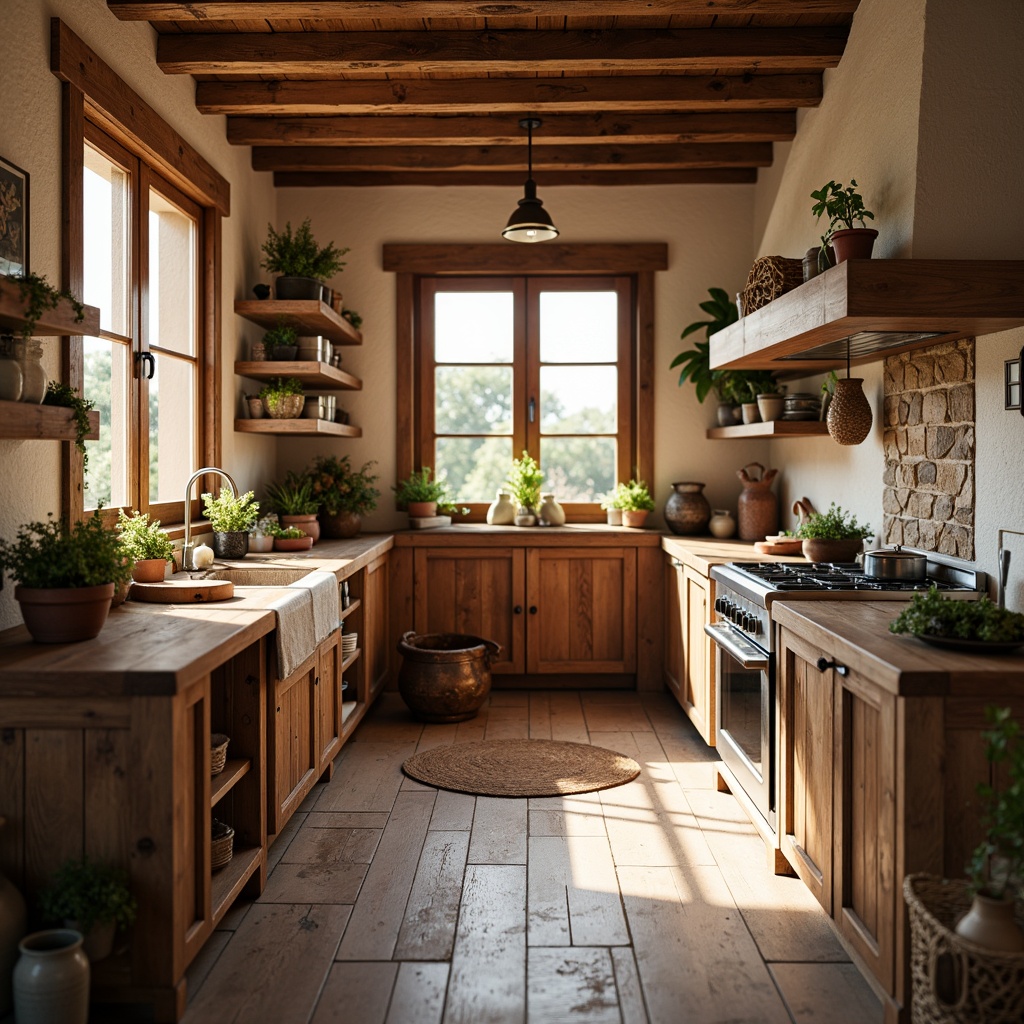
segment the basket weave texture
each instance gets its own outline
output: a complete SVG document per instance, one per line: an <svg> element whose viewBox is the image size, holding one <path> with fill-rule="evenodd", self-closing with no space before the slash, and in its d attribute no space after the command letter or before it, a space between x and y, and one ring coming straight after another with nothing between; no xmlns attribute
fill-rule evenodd
<svg viewBox="0 0 1024 1024"><path fill-rule="evenodd" d="M212 823L211 856L211 870L215 871L227 865L233 857L233 842L235 831L231 826L214 819Z"/></svg>
<svg viewBox="0 0 1024 1024"><path fill-rule="evenodd" d="M835 391L828 409L826 420L828 432L837 443L847 446L861 444L869 434L872 426L873 418L871 406L863 392L863 378L843 378L836 382Z"/></svg>
<svg viewBox="0 0 1024 1024"><path fill-rule="evenodd" d="M912 1024L1018 1024L1024 1020L1024 953L998 953L965 940L953 931L957 921L969 910L972 900L966 880L950 881L926 874L910 874L904 880L904 897L909 911L911 928ZM1017 902L1015 919L1024 927L1024 904Z"/></svg>
<svg viewBox="0 0 1024 1024"><path fill-rule="evenodd" d="M215 776L221 773L224 769L226 765L227 750L230 740L226 734L214 733L211 736L211 755L210 772L211 776Z"/></svg>
<svg viewBox="0 0 1024 1024"><path fill-rule="evenodd" d="M791 259L780 256L768 256L757 259L753 265L741 295L742 315L746 315L768 304L774 299L791 290L803 283L803 268L801 259Z"/></svg>

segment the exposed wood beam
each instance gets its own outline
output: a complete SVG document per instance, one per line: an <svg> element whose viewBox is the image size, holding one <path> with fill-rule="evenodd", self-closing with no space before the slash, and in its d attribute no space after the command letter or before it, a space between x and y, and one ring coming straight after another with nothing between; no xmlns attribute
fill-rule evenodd
<svg viewBox="0 0 1024 1024"><path fill-rule="evenodd" d="M666 270L668 265L668 246L664 243L603 244L597 243L569 244L551 241L541 245L518 246L518 252L504 241L453 246L430 244L384 244L383 249L383 269L388 272L429 274L518 273L622 273L653 272Z"/></svg>
<svg viewBox="0 0 1024 1024"><path fill-rule="evenodd" d="M350 172L275 172L274 180L275 187L369 187L414 186L444 187L499 186L506 188L522 188L524 172L474 172L402 171L398 172L354 171ZM706 169L635 170L595 171L544 171L540 185L542 191L555 186L638 186L692 184L751 184L757 181L757 171L753 168L710 168Z"/></svg>
<svg viewBox="0 0 1024 1024"><path fill-rule="evenodd" d="M630 70L719 72L725 69L811 70L838 66L848 34L847 26L807 27L776 28L580 31L470 31L193 34L161 35L157 42L157 63L167 73L198 74L326 74L355 71L404 69L430 73L509 71L539 72Z"/></svg>
<svg viewBox="0 0 1024 1024"><path fill-rule="evenodd" d="M359 145L390 146L419 145L517 145L526 137L515 114L492 117L473 116L437 117L384 116L276 118L260 117L228 118L227 141L241 145ZM546 117L542 127L534 136L534 145L606 144L610 142L637 144L670 144L708 142L757 142L793 139L796 129L795 112L763 112L634 115L590 114L563 114Z"/></svg>
<svg viewBox="0 0 1024 1024"><path fill-rule="evenodd" d="M197 83L196 100L199 111L211 114L499 113L601 111L691 111L735 109L767 110L817 106L822 98L822 73L800 74L715 76L662 76L447 80L414 79L366 80L201 81Z"/></svg>
<svg viewBox="0 0 1024 1024"><path fill-rule="evenodd" d="M192 22L259 19L310 19L402 18L406 19L429 18L561 17L570 13L563 0L516 0L504 3L493 0L192 0L188 2L169 2L165 0L108 0L108 8L122 21L138 20ZM746 14L752 11L751 0L714 0L713 6L705 0L593 0L574 4L573 16L604 17L641 15L656 17L737 13ZM854 13L860 0L757 0L755 13L775 15L825 15Z"/></svg>
<svg viewBox="0 0 1024 1024"><path fill-rule="evenodd" d="M494 147L464 146L460 147L253 147L252 166L256 171L380 171L441 170L464 171L487 170L515 170L525 174L525 145ZM533 163L534 170L640 170L644 169L746 167L769 166L772 161L772 143L665 145L535 147Z"/></svg>

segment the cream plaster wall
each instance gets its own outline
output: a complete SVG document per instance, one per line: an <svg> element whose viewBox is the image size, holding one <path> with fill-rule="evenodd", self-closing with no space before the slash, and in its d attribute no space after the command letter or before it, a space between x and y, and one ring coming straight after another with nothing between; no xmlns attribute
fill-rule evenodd
<svg viewBox="0 0 1024 1024"><path fill-rule="evenodd" d="M654 494L660 510L675 480L702 480L711 504L735 508L740 486L734 471L748 461L767 455L767 445L709 444L703 433L714 417L713 399L700 407L690 386L680 390L669 364L680 349L680 328L700 316L698 305L710 284L736 291L745 279L750 263L749 228L753 214L753 186L693 186L605 189L545 188L541 178L538 189L565 240L573 242L668 242L669 270L656 274L655 411L656 437ZM364 315L364 346L344 351L344 365L364 380L364 390L344 400L365 435L360 440L282 441L279 445L278 473L305 463L318 451L348 452L356 463L376 458L385 496L395 478L395 353L394 275L381 270L381 248L384 243L500 242L500 231L519 196L509 188L368 188L364 189L282 189L279 194L278 222L297 224L310 215L317 239L351 247L346 268L333 283L343 289L346 304ZM404 519L386 500L367 524L371 530L400 527Z"/></svg>
<svg viewBox="0 0 1024 1024"><path fill-rule="evenodd" d="M236 388L231 367L243 336L254 337L260 333L229 313L235 296L244 294L257 269L258 245L273 214L275 198L270 175L251 172L248 150L226 144L224 117L204 117L195 110L193 81L185 76L165 76L155 65L155 35L148 24L124 24L109 13L104 0L3 0L3 31L0 35L0 92L4 107L0 123L0 154L30 173L30 268L57 284L60 279L60 82L49 72L50 18L57 15L232 183L232 215L224 221L223 246L224 443L223 460L242 486L251 486L264 479L274 463L272 443L234 434L230 426L235 415ZM59 511L60 446L58 442L0 441L0 536L12 538L19 524ZM9 584L0 595L0 629L21 621ZM59 349L56 340L44 340L45 368L51 378L59 377Z"/></svg>

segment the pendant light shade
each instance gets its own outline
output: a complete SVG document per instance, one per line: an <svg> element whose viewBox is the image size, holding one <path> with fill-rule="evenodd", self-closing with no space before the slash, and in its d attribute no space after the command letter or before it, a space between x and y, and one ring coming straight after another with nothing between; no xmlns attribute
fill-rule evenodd
<svg viewBox="0 0 1024 1024"><path fill-rule="evenodd" d="M518 207L512 214L502 232L503 237L510 240L531 243L547 240L557 237L559 233L536 193L536 184L532 177L532 130L541 126L542 122L539 118L524 118L518 123L528 131L528 177L524 187L524 197L518 201Z"/></svg>

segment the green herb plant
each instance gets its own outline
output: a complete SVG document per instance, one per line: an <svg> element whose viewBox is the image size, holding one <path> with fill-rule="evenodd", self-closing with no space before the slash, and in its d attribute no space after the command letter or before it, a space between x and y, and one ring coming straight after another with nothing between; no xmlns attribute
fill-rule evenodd
<svg viewBox="0 0 1024 1024"><path fill-rule="evenodd" d="M842 508L833 502L826 513L816 512L810 515L795 533L799 539L840 540L864 539L873 536L873 529L868 525L859 525L855 516L851 514L847 517Z"/></svg>
<svg viewBox="0 0 1024 1024"><path fill-rule="evenodd" d="M24 320L21 332L24 339L29 340L33 335L36 325L46 311L56 309L61 299L68 299L75 313L75 322L79 323L84 320L85 306L68 290L58 290L49 284L45 276L29 273L10 276L9 279L18 284L21 301L25 304L23 316Z"/></svg>
<svg viewBox="0 0 1024 1024"><path fill-rule="evenodd" d="M305 531L297 527L282 527L279 523L271 522L263 530L264 533L277 539L298 539L307 535Z"/></svg>
<svg viewBox="0 0 1024 1024"><path fill-rule="evenodd" d="M435 502L439 504L443 503L448 495L448 487L446 481L442 480L432 479L432 467L425 466L418 472L413 472L410 476L393 486L397 508L402 510L406 509L409 503L420 502Z"/></svg>
<svg viewBox="0 0 1024 1024"><path fill-rule="evenodd" d="M543 473L536 461L524 449L521 459L514 459L506 483L519 508L535 511L539 504L543 477Z"/></svg>
<svg viewBox="0 0 1024 1024"><path fill-rule="evenodd" d="M865 208L862 196L856 191L858 184L855 179L851 178L849 187L845 187L840 183L830 181L809 196L816 200L811 213L820 221L821 217L827 214L829 221L828 227L821 239L821 250L826 252L835 231L854 228L854 222L858 221L861 227L866 227L865 219L874 219L874 214Z"/></svg>
<svg viewBox="0 0 1024 1024"><path fill-rule="evenodd" d="M363 319L357 311L348 309L343 307L340 315L344 318L349 321L353 328L359 330L363 323Z"/></svg>
<svg viewBox="0 0 1024 1024"><path fill-rule="evenodd" d="M310 218L306 218L298 229L293 233L289 221L282 232L275 231L272 225L268 224L268 237L261 247L264 255L260 265L270 272L281 276L310 278L324 281L338 273L346 265L341 257L348 252L349 248L337 249L332 242L323 248L319 246L312 235Z"/></svg>
<svg viewBox="0 0 1024 1024"><path fill-rule="evenodd" d="M82 858L65 862L54 874L49 884L40 895L40 909L45 919L55 922L72 919L83 932L89 932L95 925L113 922L119 928L127 928L135 921L137 905L129 890L127 873L121 869Z"/></svg>
<svg viewBox="0 0 1024 1024"><path fill-rule="evenodd" d="M168 562L173 562L173 545L160 525L160 520L150 521L149 515L134 510L130 516L122 510L118 510L118 529L121 548L125 557L133 562L152 559L162 559Z"/></svg>
<svg viewBox="0 0 1024 1024"><path fill-rule="evenodd" d="M290 396L303 394L303 386L299 378L291 377L289 378L273 378L261 389L258 395L271 409L275 409L282 398Z"/></svg>
<svg viewBox="0 0 1024 1024"><path fill-rule="evenodd" d="M68 408L72 410L76 431L75 444L76 450L83 455L83 475L88 470L88 456L85 441L90 429L88 413L94 408L94 402L81 397L78 390L69 385L49 380L44 398L43 404Z"/></svg>
<svg viewBox="0 0 1024 1024"><path fill-rule="evenodd" d="M264 335L263 341L269 358L279 348L296 346L298 334L296 329L282 321Z"/></svg>
<svg viewBox="0 0 1024 1024"><path fill-rule="evenodd" d="M318 512L320 503L313 490L313 482L308 474L300 474L290 471L283 482L267 485L267 496L271 505L278 513L286 515L312 515Z"/></svg>
<svg viewBox="0 0 1024 1024"><path fill-rule="evenodd" d="M821 389L822 394L831 396L834 395L836 386L838 382L838 376L835 370L831 370L822 382Z"/></svg>
<svg viewBox="0 0 1024 1024"><path fill-rule="evenodd" d="M118 535L105 527L98 509L89 517L73 524L49 517L47 521L31 522L20 527L14 542L0 541L0 571L7 572L16 583L28 588L48 589L92 587L110 583L127 583L130 579L130 566L126 564Z"/></svg>
<svg viewBox="0 0 1024 1024"><path fill-rule="evenodd" d="M375 510L380 493L373 485L378 477L369 471L375 462L367 462L358 470L352 469L349 458L346 454L340 458L333 456L318 456L309 472L313 483L313 491L322 511L329 515L336 515L342 512L350 512L361 516Z"/></svg>
<svg viewBox="0 0 1024 1024"><path fill-rule="evenodd" d="M697 400L702 403L713 388L722 402L727 400L720 390L733 374L729 371L712 370L710 366L710 336L739 319L736 305L723 289L713 287L708 289L711 298L700 303L700 307L710 318L692 323L682 331L680 337L682 341L695 332L705 328L705 342L697 341L694 348L682 352L673 359L669 368L681 367L678 382L680 388L687 380L695 385Z"/></svg>
<svg viewBox="0 0 1024 1024"><path fill-rule="evenodd" d="M888 627L892 633L1005 643L1024 642L1024 615L1000 608L985 596L974 602L945 597L934 586L925 593L914 593L910 603Z"/></svg>
<svg viewBox="0 0 1024 1024"><path fill-rule="evenodd" d="M618 482L610 507L624 511L654 511L655 503L651 496L646 483L632 479L626 483Z"/></svg>
<svg viewBox="0 0 1024 1024"><path fill-rule="evenodd" d="M254 492L250 490L238 497L234 496L228 488L221 488L216 499L210 492L205 492L201 495L204 507L204 513L209 520L213 531L218 533L247 532L256 521L259 513L259 503L254 500Z"/></svg>

